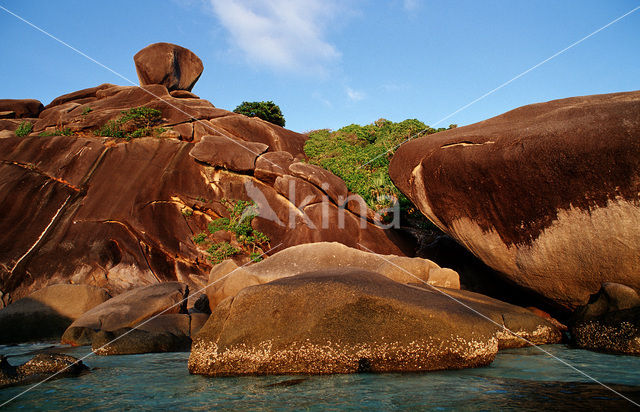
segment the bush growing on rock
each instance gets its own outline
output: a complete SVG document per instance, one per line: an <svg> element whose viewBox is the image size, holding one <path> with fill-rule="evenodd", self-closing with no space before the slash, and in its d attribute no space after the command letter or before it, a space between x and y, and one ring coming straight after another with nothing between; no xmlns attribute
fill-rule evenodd
<svg viewBox="0 0 640 412"><path fill-rule="evenodd" d="M156 135L165 131L165 128L156 127L162 120L162 114L160 110L147 107L137 107L121 112L121 117L116 120L111 120L94 132L95 136L123 138L128 139Z"/></svg>
<svg viewBox="0 0 640 412"><path fill-rule="evenodd" d="M21 137L27 136L31 132L33 128L33 124L29 122L21 122L15 132L16 136Z"/></svg>
<svg viewBox="0 0 640 412"><path fill-rule="evenodd" d="M249 117L257 117L264 120L282 127L285 127L285 120L279 107L272 101L250 102L244 101L232 111L236 113L242 114Z"/></svg>
<svg viewBox="0 0 640 412"><path fill-rule="evenodd" d="M434 129L415 119L408 119L397 123L384 119L380 119L371 124L363 126L355 124L348 125L336 131L325 129L310 132L304 149L310 163L320 166L332 172L344 180L349 190L363 197L371 209L378 212L399 202L401 210L413 217L420 217L419 213L409 200L397 189L389 177L388 168L390 159L399 145L409 139L446 130L445 128Z"/></svg>

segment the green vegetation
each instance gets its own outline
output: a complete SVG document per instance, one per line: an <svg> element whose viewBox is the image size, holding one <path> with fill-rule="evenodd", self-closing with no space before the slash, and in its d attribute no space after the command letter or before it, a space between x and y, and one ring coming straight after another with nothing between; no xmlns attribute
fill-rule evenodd
<svg viewBox="0 0 640 412"><path fill-rule="evenodd" d="M29 122L25 121L21 122L17 129L15 131L16 136L21 137L28 136L26 135L30 134L33 128L33 124Z"/></svg>
<svg viewBox="0 0 640 412"><path fill-rule="evenodd" d="M282 127L285 125L285 120L279 107L273 101L249 102L245 101L235 108L233 112L252 117L259 117L259 118Z"/></svg>
<svg viewBox="0 0 640 412"><path fill-rule="evenodd" d="M59 136L71 136L75 133L69 128L60 128L56 127L53 131L45 131L41 132L38 136L42 137Z"/></svg>
<svg viewBox="0 0 640 412"><path fill-rule="evenodd" d="M167 130L160 127L156 127L162 120L161 111L147 107L137 107L122 112L120 117L116 120L110 120L98 130L94 131L94 135L105 137L125 138L127 140L134 138L157 135Z"/></svg>
<svg viewBox="0 0 640 412"><path fill-rule="evenodd" d="M256 262L260 260L263 253L263 248L269 244L269 239L265 234L254 229L251 225L252 220L257 214L257 209L254 203L250 201L234 200L229 200L223 199L222 202L229 213L229 217L225 217L219 218L209 223L208 227L209 235L204 232L198 234L193 237L194 243L208 245L206 250L212 263L216 264L234 255L243 254L247 255L252 261ZM224 231L228 233L230 241L217 242L211 239L213 235L220 231Z"/></svg>
<svg viewBox="0 0 640 412"><path fill-rule="evenodd" d="M388 173L389 161L399 145L407 140L445 130L445 128L434 129L415 119L409 119L395 123L382 118L373 123L365 126L353 124L334 131L324 129L310 132L304 149L310 163L320 166L332 172L344 180L349 190L362 196L373 211L381 211L399 202L401 211L411 217L418 218L420 214L407 198L401 194L392 182ZM456 124L448 127L455 128Z"/></svg>
<svg viewBox="0 0 640 412"><path fill-rule="evenodd" d="M89 113L94 110L90 107L86 107L81 111L81 115L85 116L89 114Z"/></svg>
<svg viewBox="0 0 640 412"><path fill-rule="evenodd" d="M185 217L191 217L193 214L193 209L189 208L190 207L186 207L182 209L181 212Z"/></svg>

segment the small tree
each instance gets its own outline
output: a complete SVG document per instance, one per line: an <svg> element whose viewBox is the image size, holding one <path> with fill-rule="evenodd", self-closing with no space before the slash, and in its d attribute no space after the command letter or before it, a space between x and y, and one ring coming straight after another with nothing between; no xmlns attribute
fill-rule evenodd
<svg viewBox="0 0 640 412"><path fill-rule="evenodd" d="M259 118L277 125L284 127L285 123L285 120L279 107L272 101L262 101L260 102L243 102L233 110L235 112L250 117L259 117Z"/></svg>

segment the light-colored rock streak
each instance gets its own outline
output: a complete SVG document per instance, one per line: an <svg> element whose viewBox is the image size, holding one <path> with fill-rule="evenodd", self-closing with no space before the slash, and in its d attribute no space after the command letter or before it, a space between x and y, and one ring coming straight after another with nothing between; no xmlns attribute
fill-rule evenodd
<svg viewBox="0 0 640 412"><path fill-rule="evenodd" d="M54 223L59 215L67 204L71 197L69 194L66 199L56 212L49 223L44 229L38 238L34 243L18 260L11 270L11 274L17 268L21 261L27 257L40 243Z"/></svg>
<svg viewBox="0 0 640 412"><path fill-rule="evenodd" d="M487 264L495 269L508 274L516 282L554 299L573 305L586 303L590 294L597 292L603 281L617 282L640 290L640 250L631 246L640 244L640 207L636 204L622 200L612 200L604 207L597 207L587 211L575 208L558 211L557 219L537 236L529 245L506 245L495 230L485 231L469 218L463 218L453 221L448 229L464 245ZM579 283L565 281L576 278L575 273L581 274ZM424 211L431 220L433 215L426 206ZM580 296L577 300L570 296Z"/></svg>

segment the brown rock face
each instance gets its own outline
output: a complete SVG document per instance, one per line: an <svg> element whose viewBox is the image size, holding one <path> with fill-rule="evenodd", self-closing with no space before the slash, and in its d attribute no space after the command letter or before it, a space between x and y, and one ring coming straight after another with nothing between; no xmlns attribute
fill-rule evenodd
<svg viewBox="0 0 640 412"><path fill-rule="evenodd" d="M268 149L268 145L262 143L252 142L247 142L223 136L204 136L199 143L196 144L190 152L190 155L197 160L208 164L212 166L217 166L225 168L229 170L241 172L253 171L255 167L255 163L257 158Z"/></svg>
<svg viewBox="0 0 640 412"><path fill-rule="evenodd" d="M411 141L399 147L390 165L390 174L394 182L420 209L427 217L489 265L520 285L530 289L570 309L585 304L590 294L595 293L604 281L616 282L640 289L637 267L640 253L640 91L570 98L525 106L484 121Z"/></svg>
<svg viewBox="0 0 640 412"><path fill-rule="evenodd" d="M139 80L141 85L160 84L166 86L169 91L176 90L183 90L190 91L198 80L203 70L203 65L201 60L191 51L183 47L168 43L154 43L141 50L134 56L134 60Z"/></svg>
<svg viewBox="0 0 640 412"><path fill-rule="evenodd" d="M127 87L106 84L65 95L56 99L34 121L34 133L62 127L73 130L73 136L31 137L18 138L11 131L19 125L20 119L0 119L0 128L6 128L7 137L0 139L0 194L0 252L0 290L2 301L16 300L50 284L71 282L102 287L115 295L134 287L169 281L182 281L196 290L206 284L211 266L204 248L194 243L193 235L206 230L209 222L228 214L221 200L254 200L260 207L260 214L252 224L269 237L275 252L294 245L327 240L339 241L354 247L361 243L377 252L398 254L411 253L397 234L366 222L362 225L357 216L329 202L326 222L332 226L324 227L321 205L304 206L299 193L295 199L273 187L280 167L284 167L282 175L289 174L288 167L294 160L303 158L305 136L262 121L215 108L210 102L201 99L172 97L163 85ZM95 137L93 132L109 121L118 119L124 110L139 106L159 109L162 116L161 126L169 130L161 137L136 138L127 143L124 139ZM234 145L210 145L212 137L199 144L204 136L222 134ZM321 193L316 184L300 178L309 193ZM329 180L345 183L329 173ZM178 134L182 141L169 137ZM188 154L196 154L202 163Z"/></svg>
<svg viewBox="0 0 640 412"><path fill-rule="evenodd" d="M230 298L219 304L201 331L196 335L189 360L190 373L210 375L287 374L318 374L368 372L421 371L474 367L490 364L500 346L518 346L509 333L434 290L427 290L397 283L379 274L359 269L334 269L303 274L244 289L234 298ZM552 325L528 311L468 292L454 291L455 297L502 325L537 342L550 342L559 340L559 334Z"/></svg>
<svg viewBox="0 0 640 412"><path fill-rule="evenodd" d="M0 112L9 112L14 114L7 114L5 118L36 118L44 108L44 107L40 101L33 99L0 99Z"/></svg>

